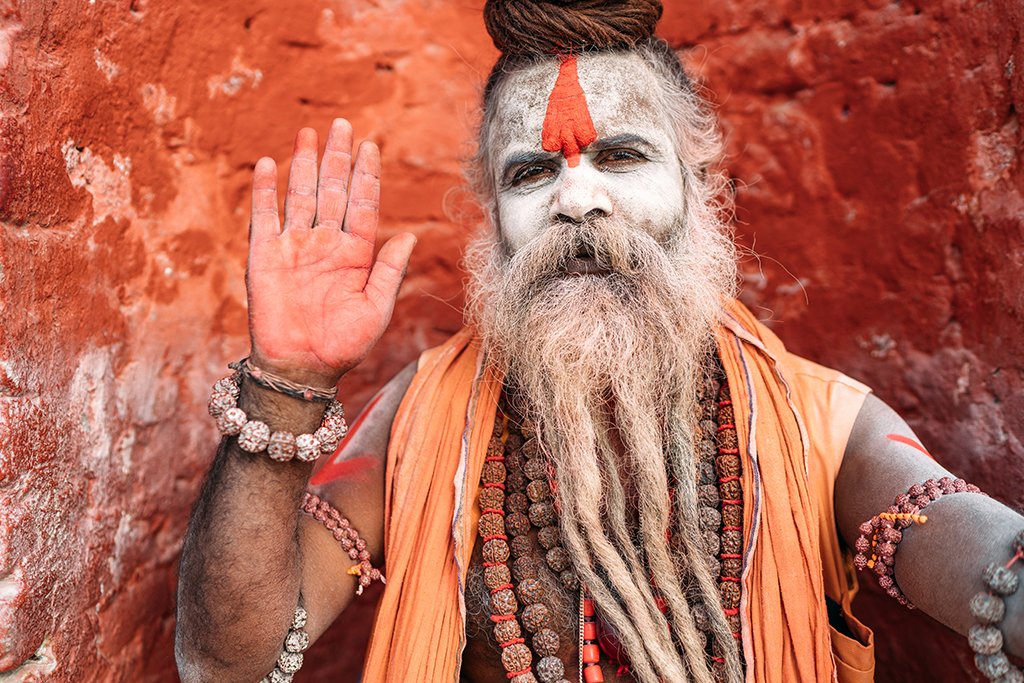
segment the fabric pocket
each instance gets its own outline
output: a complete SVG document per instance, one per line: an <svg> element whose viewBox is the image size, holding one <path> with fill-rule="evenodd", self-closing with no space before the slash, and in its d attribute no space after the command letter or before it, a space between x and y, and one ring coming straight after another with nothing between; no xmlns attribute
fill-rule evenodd
<svg viewBox="0 0 1024 683"><path fill-rule="evenodd" d="M843 615L849 630L856 637L852 638L840 632L833 626L829 626L832 645L839 683L873 683L875 668L874 653L874 636L871 630L847 612Z"/></svg>

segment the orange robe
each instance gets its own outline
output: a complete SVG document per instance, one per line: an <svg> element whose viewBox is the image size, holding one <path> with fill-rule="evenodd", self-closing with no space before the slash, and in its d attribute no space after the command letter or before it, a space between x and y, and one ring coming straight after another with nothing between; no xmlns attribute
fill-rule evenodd
<svg viewBox="0 0 1024 683"><path fill-rule="evenodd" d="M872 633L849 614L856 584L849 558L842 553L835 525L833 487L849 433L869 389L851 379L788 353L780 341L739 303L731 303L717 332L718 349L732 395L743 466L744 532L741 615L748 683L783 683L835 681L853 683L872 681L874 668ZM386 474L385 561L388 579L373 629L363 677L364 683L458 682L465 639L464 588L480 513L475 499L503 379L485 363L473 330L466 328L439 347L425 352L393 424ZM826 594L842 606L848 626L859 640L847 638L830 626L825 603Z"/></svg>

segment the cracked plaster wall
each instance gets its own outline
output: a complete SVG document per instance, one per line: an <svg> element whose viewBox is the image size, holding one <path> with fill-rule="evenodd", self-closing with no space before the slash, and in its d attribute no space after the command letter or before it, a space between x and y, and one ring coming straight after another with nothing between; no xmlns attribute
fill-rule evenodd
<svg viewBox="0 0 1024 683"><path fill-rule="evenodd" d="M158 2L150 0L24 1L0 6L0 624L0 677L14 681L176 681L171 651L176 560L188 511L214 449L215 433L203 407L209 384L246 349L243 274L248 185L253 162L264 153L286 161L295 129L343 115L383 145L385 234L413 229L421 240L390 330L374 355L346 379L343 394L352 408L421 350L440 341L460 324L459 254L475 215L460 187L459 160L467 157L478 88L494 56L481 27L480 3L385 0ZM669 2L660 33L683 51L719 108L729 140L728 168L736 180L739 240L763 257L745 259L745 301L762 312L795 350L865 380L910 420L937 458L1012 506L1024 507L1023 380L1024 245L1020 113L1024 107L1023 9L1014 1L799 0ZM863 618L878 629L880 680L970 680L974 675L964 641L917 614L894 610L869 588L859 600ZM370 607L363 605L333 629L312 653L303 680L354 681Z"/></svg>

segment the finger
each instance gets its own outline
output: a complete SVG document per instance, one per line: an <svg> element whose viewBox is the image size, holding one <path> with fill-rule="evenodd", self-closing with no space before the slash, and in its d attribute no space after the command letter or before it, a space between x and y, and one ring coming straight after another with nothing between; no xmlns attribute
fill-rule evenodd
<svg viewBox="0 0 1024 683"><path fill-rule="evenodd" d="M267 156L259 159L254 169L250 229L250 237L251 241L277 236L280 232L280 222L278 213L277 192L277 167L275 161Z"/></svg>
<svg viewBox="0 0 1024 683"><path fill-rule="evenodd" d="M390 317L401 284L405 276L412 251L417 241L415 236L410 233L402 233L388 240L380 250L375 263L370 273L365 289L366 295L379 311L386 316Z"/></svg>
<svg viewBox="0 0 1024 683"><path fill-rule="evenodd" d="M316 131L310 128L303 128L297 133L293 158L291 163L285 205L285 229L310 229L316 210L316 197L318 138Z"/></svg>
<svg viewBox="0 0 1024 683"><path fill-rule="evenodd" d="M321 162L317 193L317 202L316 217L314 223L315 227L341 229L345 211L348 193L348 185L352 161L352 129L350 123L343 119L335 119L329 132L323 158Z"/></svg>
<svg viewBox="0 0 1024 683"><path fill-rule="evenodd" d="M380 176L380 157L378 147L373 142L362 142L358 151L349 192L348 204L344 222L344 230L373 244L375 240L379 214Z"/></svg>

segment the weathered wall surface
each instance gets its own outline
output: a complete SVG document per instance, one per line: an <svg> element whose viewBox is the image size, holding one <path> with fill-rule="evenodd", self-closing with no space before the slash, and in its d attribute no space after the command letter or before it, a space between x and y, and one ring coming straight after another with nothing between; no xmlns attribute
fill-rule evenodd
<svg viewBox="0 0 1024 683"><path fill-rule="evenodd" d="M309 124L323 131L335 115L350 117L358 134L380 141L384 158L384 232L414 230L420 241L391 329L375 354L346 380L343 393L353 408L393 372L460 325L461 276L456 264L474 216L458 186L480 83L494 55L482 29L478 2L374 0L49 2L25 0L0 10L0 673L0 679L24 681L171 681L175 562L188 511L214 448L215 434L203 408L209 384L246 349L243 274L248 183L252 165L261 154L287 160L295 130ZM1008 503L1024 507L1024 384L1021 373L1024 352L1024 244L1020 113L1024 108L1024 11L1014 0L909 2L696 0L669 3L661 34L683 49L720 109L729 138L729 169L737 180L738 234L763 258L746 260L746 301L762 308L794 349L864 379L908 418L939 459ZM879 628L880 680L967 680L973 675L964 641L918 615L899 612L870 592L861 600L866 619ZM313 650L303 680L354 681L370 606L367 602Z"/></svg>

